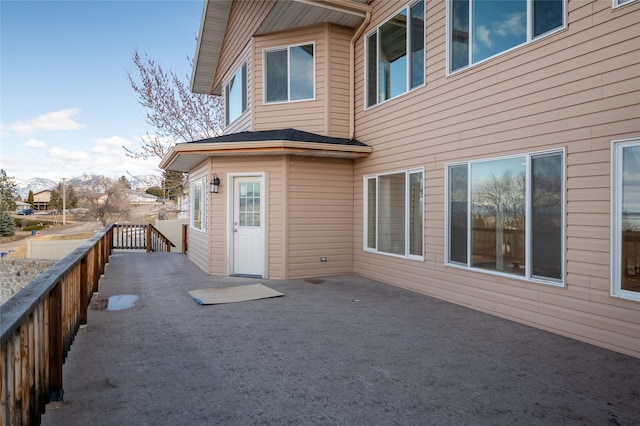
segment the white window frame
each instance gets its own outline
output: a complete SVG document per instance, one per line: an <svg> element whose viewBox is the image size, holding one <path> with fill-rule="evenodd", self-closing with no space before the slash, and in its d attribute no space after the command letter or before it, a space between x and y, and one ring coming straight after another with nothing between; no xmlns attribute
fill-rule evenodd
<svg viewBox="0 0 640 426"><path fill-rule="evenodd" d="M206 222L207 200L207 187L206 178L201 178L190 184L190 228L197 231L206 231ZM198 188L200 193L199 201L200 207L200 227L196 227L196 200L197 192L196 188Z"/></svg>
<svg viewBox="0 0 640 426"><path fill-rule="evenodd" d="M619 7L627 5L632 3L636 0L612 0L612 8L615 9Z"/></svg>
<svg viewBox="0 0 640 426"><path fill-rule="evenodd" d="M229 79L224 86L224 103L225 127L230 125L242 117L248 108L248 90L247 86L248 78L248 65L246 61L238 67ZM237 117L232 120L229 119L229 113L230 109L229 104L229 96L230 90L229 86L232 80L238 73L240 70L241 79L240 83L241 87L241 100L242 104L241 108L241 112Z"/></svg>
<svg viewBox="0 0 640 426"><path fill-rule="evenodd" d="M363 250L367 252L419 261L424 261L425 251L425 210L424 206L425 180L425 176L424 167L392 171L378 174L365 175L363 178ZM378 192L380 187L378 178L398 174L405 174L405 204L404 208L405 214L405 245L404 249L405 255L401 255L377 250L379 246L378 239L379 226L376 222L376 248L370 248L367 243L368 231L368 182L372 179L376 179L376 221L379 217L379 199ZM422 199L420 203L420 207L422 215L421 226L421 255L410 254L410 228L411 224L410 215L410 174L420 173L422 177Z"/></svg>
<svg viewBox="0 0 640 426"><path fill-rule="evenodd" d="M497 57L519 48L523 46L552 35L567 28L567 0L563 0L563 25L557 28L551 30L536 37L533 37L533 2L536 0L527 0L527 39L525 42L498 53L494 55L481 60L477 62L472 62L471 54L472 50L471 45L469 48L469 62L467 66L461 67L452 71L451 45L450 47L451 39L450 34L452 29L451 26L452 13L451 8L451 0L446 0L446 7L446 76L453 75L476 66ZM472 25L470 16L470 26Z"/></svg>
<svg viewBox="0 0 640 426"><path fill-rule="evenodd" d="M610 250L611 256L610 265L611 275L610 279L611 285L611 296L640 302L640 292L636 292L622 289L621 277L622 273L621 258L621 252L620 248L622 243L621 233L622 225L622 185L623 175L621 174L623 163L622 153L624 148L632 146L640 146L640 137L617 140L613 140L611 148L611 245Z"/></svg>
<svg viewBox="0 0 640 426"><path fill-rule="evenodd" d="M264 48L262 57L263 61L263 105L269 105L287 103L304 102L316 100L316 61L317 49L314 41L300 43L276 47ZM290 52L292 47L306 46L307 45L313 45L313 94L312 98L291 100L291 54ZM267 53L285 50L287 51L287 100L271 101L267 101Z"/></svg>
<svg viewBox="0 0 640 426"><path fill-rule="evenodd" d="M366 34L364 38L365 43L364 56L364 104L365 110L375 107L402 96L426 85L426 18L427 0L413 0L407 4L388 17L388 18ZM423 1L423 20L424 24L423 31L423 82L415 87L411 89L411 65L410 61L411 47L411 38L409 26L407 26L406 49L407 54L406 87L404 92L383 101L379 101L379 61L380 63L379 52L380 40L379 31L382 26L391 20L403 10L407 10L407 16L410 16L410 11L411 7L421 1ZM376 103L368 106L369 70L368 55L369 49L368 38L375 33L377 34L376 71Z"/></svg>
<svg viewBox="0 0 640 426"><path fill-rule="evenodd" d="M488 158L445 164L444 170L445 174L445 224L444 265L492 275L496 275L524 281L538 283L565 288L566 269L566 153L564 148L557 149L523 153L514 155ZM526 160L525 236L525 272L523 276L485 269L471 266L472 250L472 240L471 236L472 222L471 207L472 197L470 181L471 175L470 171L473 163L480 163L507 159L525 156ZM532 260L531 241L532 237L531 190L531 158L539 156L544 156L550 154L560 154L562 158L561 207L562 229L561 242L561 280L532 275ZM449 207L450 203L449 182L449 171L451 167L468 165L467 202L467 264L449 261L450 239Z"/></svg>

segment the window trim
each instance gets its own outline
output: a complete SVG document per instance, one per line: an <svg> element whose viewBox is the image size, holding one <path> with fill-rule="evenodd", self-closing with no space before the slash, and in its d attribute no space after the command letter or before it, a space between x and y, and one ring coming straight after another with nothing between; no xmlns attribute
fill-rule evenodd
<svg viewBox="0 0 640 426"><path fill-rule="evenodd" d="M636 0L612 0L612 9L616 9L630 4L634 2Z"/></svg>
<svg viewBox="0 0 640 426"><path fill-rule="evenodd" d="M444 208L445 212L444 231L445 235L444 248L444 264L451 267L514 279L527 282L543 284L562 288L566 287L566 228L567 224L566 215L566 205L567 201L566 192L566 148L561 148L522 153L504 156L486 158L448 163L444 165L445 199ZM525 241L526 248L525 257L526 273L522 276L486 269L471 266L472 241L471 236L471 204L472 200L471 185L467 181L467 264L449 261L450 255L450 210L449 171L451 167L467 165L469 171L468 180L471 176L471 164L508 159L525 156L526 160ZM562 173L562 179L560 192L562 197L560 214L562 219L561 227L562 231L561 240L561 280L533 275L532 270L532 261L531 240L532 236L531 209L531 158L553 154L561 154L562 163L561 167Z"/></svg>
<svg viewBox="0 0 640 426"><path fill-rule="evenodd" d="M426 27L427 9L426 0L412 0L397 10L373 29L364 35L364 110L371 109L407 94L423 87L426 85L426 43L427 31ZM408 11L406 16L410 16L410 8L421 1L423 2L423 62L422 66L423 70L423 82L415 87L411 88L411 67L410 60L407 61L406 80L406 91L395 96L379 102L379 77L378 73L379 67L379 53L380 39L379 32L380 28L390 21L404 10ZM376 103L368 106L369 68L368 57L369 49L368 38L375 33L376 35L376 45L377 49L376 56ZM411 49L411 40L409 27L407 27L406 47L407 49L407 58L410 58Z"/></svg>
<svg viewBox="0 0 640 426"><path fill-rule="evenodd" d="M243 62L226 82L224 86L224 103L225 107L224 111L225 127L229 126L241 118L248 109L248 66L247 62ZM238 73L239 70L241 73L241 101L242 103L241 112L237 117L232 120L229 119L229 86L232 80Z"/></svg>
<svg viewBox="0 0 640 426"><path fill-rule="evenodd" d="M452 52L450 35L452 14L451 7L452 0L446 0L446 77L451 76L472 68L507 53L557 33L561 31L566 30L567 26L568 16L567 0L562 0L563 10L563 25L557 28L548 31L536 37L533 36L533 25L532 21L533 11L533 0L527 0L527 39L525 42L498 53L474 63L470 63L465 66L452 71L452 61L451 54ZM471 47L468 54L471 55Z"/></svg>
<svg viewBox="0 0 640 426"><path fill-rule="evenodd" d="M615 140L611 141L611 221L610 228L611 232L610 245L610 269L611 273L610 278L610 295L613 297L640 302L640 293L622 289L621 275L622 271L620 255L621 238L620 233L622 222L621 207L622 199L622 153L624 148L632 146L640 146L640 137L630 138Z"/></svg>
<svg viewBox="0 0 640 426"><path fill-rule="evenodd" d="M425 257L425 204L424 199L425 195L425 174L424 167L418 167L414 168L396 170L382 173L363 175L363 251L371 253L389 256L404 259L419 261L424 261ZM368 181L375 178L376 184L376 221L378 220L379 214L379 199L378 194L380 177L389 176L399 174L405 174L405 204L404 208L405 218L405 228L404 232L405 240L405 255L401 255L378 250L378 232L379 228L376 222L376 248L369 248L367 242L369 221L368 220ZM410 180L410 176L416 173L420 173L422 177L422 202L420 207L422 213L421 228L421 255L410 254L410 227L411 223L410 218L411 211L409 203Z"/></svg>
<svg viewBox="0 0 640 426"><path fill-rule="evenodd" d="M202 232L206 232L207 226L206 228L207 194L207 189L206 178L200 178L190 184L190 207L189 224L191 229ZM195 195L197 186L199 186L201 191L200 202L200 220L201 226L196 228L195 221Z"/></svg>
<svg viewBox="0 0 640 426"><path fill-rule="evenodd" d="M263 105L269 105L291 103L314 101L317 95L316 90L316 58L317 50L315 41L310 41L299 43L275 47L264 48L262 53L263 67L262 79L263 83L262 91L263 93L262 97ZM306 46L307 45L313 45L313 94L312 98L291 100L291 71L290 67L291 63L291 54L290 52L292 47ZM287 51L287 100L271 101L267 101L267 53L273 52L285 50Z"/></svg>

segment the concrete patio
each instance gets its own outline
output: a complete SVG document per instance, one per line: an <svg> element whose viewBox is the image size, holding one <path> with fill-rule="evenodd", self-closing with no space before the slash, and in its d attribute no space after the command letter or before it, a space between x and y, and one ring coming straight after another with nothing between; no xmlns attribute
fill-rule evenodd
<svg viewBox="0 0 640 426"><path fill-rule="evenodd" d="M87 328L79 332L64 365L64 403L57 407L49 406L42 420L43 425L194 425L305 424L354 425L497 425L530 424L640 425L640 360L360 277L341 276L310 280L275 281L209 276L180 254L114 253L100 283L100 300L113 295L132 294L140 297L134 308L120 311L90 310ZM195 303L186 291L258 282L284 293L284 297L231 304L202 306Z"/></svg>

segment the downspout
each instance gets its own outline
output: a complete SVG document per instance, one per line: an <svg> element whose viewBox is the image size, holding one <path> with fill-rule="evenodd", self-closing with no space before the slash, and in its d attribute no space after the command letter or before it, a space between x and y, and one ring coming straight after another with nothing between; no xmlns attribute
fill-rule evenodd
<svg viewBox="0 0 640 426"><path fill-rule="evenodd" d="M355 133L355 44L357 40L361 35L366 27L369 23L371 18L371 12L366 11L364 20L357 29L351 40L350 47L350 68L349 105L349 132L348 139L354 139Z"/></svg>

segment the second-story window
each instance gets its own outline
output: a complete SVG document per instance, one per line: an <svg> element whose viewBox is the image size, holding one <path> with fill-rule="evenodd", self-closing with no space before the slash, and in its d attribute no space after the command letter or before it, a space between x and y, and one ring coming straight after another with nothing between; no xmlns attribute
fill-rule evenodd
<svg viewBox="0 0 640 426"><path fill-rule="evenodd" d="M247 110L247 65L243 64L236 72L229 82L225 87L225 124L228 125L234 121Z"/></svg>
<svg viewBox="0 0 640 426"><path fill-rule="evenodd" d="M410 4L366 36L366 106L370 107L407 92L412 89L424 84L425 65L424 6L424 0L420 0Z"/></svg>
<svg viewBox="0 0 640 426"><path fill-rule="evenodd" d="M500 1L476 0L449 0L447 13L449 18L448 32L449 52L449 71L453 72L521 45L564 26L564 6L565 0L504 0Z"/></svg>
<svg viewBox="0 0 640 426"><path fill-rule="evenodd" d="M308 100L315 98L315 71L314 44L305 44L269 50L265 52L265 98L266 103Z"/></svg>

